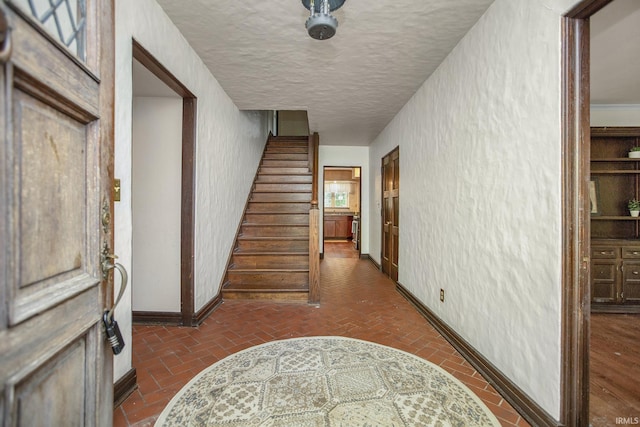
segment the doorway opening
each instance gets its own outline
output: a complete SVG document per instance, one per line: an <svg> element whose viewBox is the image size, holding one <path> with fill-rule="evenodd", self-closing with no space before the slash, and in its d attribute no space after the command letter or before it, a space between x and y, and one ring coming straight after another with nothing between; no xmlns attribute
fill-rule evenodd
<svg viewBox="0 0 640 427"><path fill-rule="evenodd" d="M132 266L132 318L135 323L159 323L191 326L195 324L193 271L194 247L194 219L196 107L196 97L134 39L133 44L133 86L134 90L132 160L132 202L133 220L132 241L133 245Z"/></svg>
<svg viewBox="0 0 640 427"><path fill-rule="evenodd" d="M328 257L359 258L361 249L361 228L360 224L361 210L361 166L339 167L325 166L323 172L323 254Z"/></svg>

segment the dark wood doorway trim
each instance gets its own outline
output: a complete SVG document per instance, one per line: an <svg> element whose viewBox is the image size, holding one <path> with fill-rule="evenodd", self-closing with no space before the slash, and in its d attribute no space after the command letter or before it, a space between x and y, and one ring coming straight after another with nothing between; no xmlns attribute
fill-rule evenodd
<svg viewBox="0 0 640 427"><path fill-rule="evenodd" d="M589 23L589 17L613 0L584 0L566 14L562 22L562 192L563 205L562 218L563 249L562 272L562 347L560 424L569 427L589 426L589 337L590 303L589 275L590 271L590 213L587 189L589 177L590 137Z"/></svg>
<svg viewBox="0 0 640 427"><path fill-rule="evenodd" d="M182 165L181 204L181 316L180 321L182 325L194 327L197 323L194 299L194 257L195 209L194 205L195 197L195 180L196 114L197 100L194 94L185 86L141 45L133 39L133 57L179 95L183 98L182 137ZM169 323L175 323L175 319L167 319Z"/></svg>

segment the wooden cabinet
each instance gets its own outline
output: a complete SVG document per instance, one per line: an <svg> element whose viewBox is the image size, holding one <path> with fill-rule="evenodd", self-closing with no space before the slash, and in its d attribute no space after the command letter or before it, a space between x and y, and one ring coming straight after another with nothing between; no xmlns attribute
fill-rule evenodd
<svg viewBox="0 0 640 427"><path fill-rule="evenodd" d="M622 311L626 307L632 311L640 308L640 242L636 242L637 246L629 246L629 240L593 240L591 251L591 295L592 307L597 311Z"/></svg>
<svg viewBox="0 0 640 427"><path fill-rule="evenodd" d="M591 177L590 182L591 220L591 311L625 312L640 312L640 218L630 216L627 206L629 199L640 199L640 158L629 158L628 153L631 148L640 145L640 128L591 128Z"/></svg>
<svg viewBox="0 0 640 427"><path fill-rule="evenodd" d="M351 225L353 217L345 215L327 215L324 219L324 238L337 238L344 239L352 237L351 229Z"/></svg>

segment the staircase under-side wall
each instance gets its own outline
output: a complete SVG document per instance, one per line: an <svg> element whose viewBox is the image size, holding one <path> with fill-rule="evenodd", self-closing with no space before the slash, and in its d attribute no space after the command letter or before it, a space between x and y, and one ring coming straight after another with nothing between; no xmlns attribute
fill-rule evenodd
<svg viewBox="0 0 640 427"><path fill-rule="evenodd" d="M309 297L309 210L312 195L313 178L309 168L308 137L271 136L268 141L249 198L227 270L225 283L222 289L223 299L262 299L307 302Z"/></svg>

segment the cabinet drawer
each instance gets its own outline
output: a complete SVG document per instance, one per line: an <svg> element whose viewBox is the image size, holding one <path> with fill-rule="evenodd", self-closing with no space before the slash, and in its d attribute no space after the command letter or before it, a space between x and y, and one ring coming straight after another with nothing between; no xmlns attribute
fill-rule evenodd
<svg viewBox="0 0 640 427"><path fill-rule="evenodd" d="M602 259L613 259L617 258L617 249L619 248L613 247L591 247L591 258Z"/></svg>
<svg viewBox="0 0 640 427"><path fill-rule="evenodd" d="M622 250L622 254L623 258L631 258L640 259L640 247L623 247Z"/></svg>
<svg viewBox="0 0 640 427"><path fill-rule="evenodd" d="M607 282L613 284L616 280L616 274L617 268L615 262L611 263L593 263L591 270L592 281L595 283L598 282Z"/></svg>

